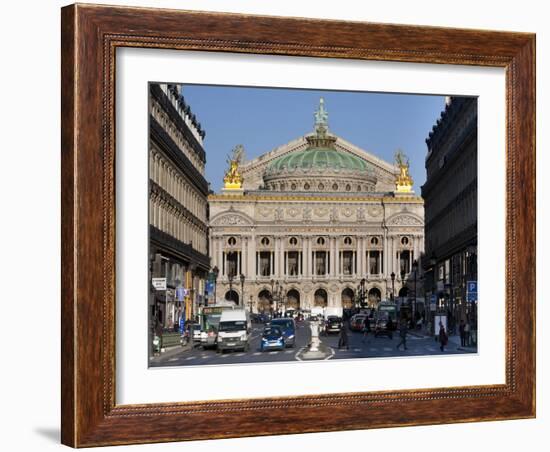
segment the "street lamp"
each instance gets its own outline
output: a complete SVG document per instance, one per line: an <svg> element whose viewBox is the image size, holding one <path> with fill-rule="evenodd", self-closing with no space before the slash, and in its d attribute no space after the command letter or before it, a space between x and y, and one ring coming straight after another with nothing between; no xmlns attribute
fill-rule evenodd
<svg viewBox="0 0 550 452"><path fill-rule="evenodd" d="M274 283L275 283L274 279L272 279L270 280L271 288L271 294L270 292L271 298L271 304L270 309L273 310L273 302L275 297L274 296Z"/></svg>
<svg viewBox="0 0 550 452"><path fill-rule="evenodd" d="M243 306L245 305L244 296L244 286L245 278L244 274L241 273L240 277L241 287L241 298L243 301Z"/></svg>
<svg viewBox="0 0 550 452"><path fill-rule="evenodd" d="M395 278L396 276L394 272L392 272L390 276L391 276L392 286L392 301L396 300L395 299L395 286L394 288Z"/></svg>
<svg viewBox="0 0 550 452"><path fill-rule="evenodd" d="M364 307L365 301L365 287L366 281L364 278L360 281L361 293L361 307Z"/></svg>
<svg viewBox="0 0 550 452"><path fill-rule="evenodd" d="M214 305L216 305L217 299L217 281L219 273L219 268L216 266L215 266L212 271L214 276Z"/></svg>
<svg viewBox="0 0 550 452"><path fill-rule="evenodd" d="M250 295L250 299L249 303L250 309L250 313L254 312L253 311L253 297L254 296ZM243 301L244 303L244 298Z"/></svg>

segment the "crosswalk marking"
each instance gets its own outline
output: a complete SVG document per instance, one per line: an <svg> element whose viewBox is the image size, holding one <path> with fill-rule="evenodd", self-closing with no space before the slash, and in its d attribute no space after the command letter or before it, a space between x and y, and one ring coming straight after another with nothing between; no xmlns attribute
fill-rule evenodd
<svg viewBox="0 0 550 452"><path fill-rule="evenodd" d="M186 357L185 360L189 360L197 358L194 356L188 356L190 357Z"/></svg>

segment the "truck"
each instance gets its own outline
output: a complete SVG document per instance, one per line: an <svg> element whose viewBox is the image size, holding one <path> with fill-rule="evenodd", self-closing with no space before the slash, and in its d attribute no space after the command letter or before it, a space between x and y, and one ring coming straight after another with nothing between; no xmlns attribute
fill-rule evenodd
<svg viewBox="0 0 550 452"><path fill-rule="evenodd" d="M217 347L217 351L221 353L227 350L241 350L245 352L249 350L249 339L251 328L250 316L246 309L234 309L223 311L218 324Z"/></svg>
<svg viewBox="0 0 550 452"><path fill-rule="evenodd" d="M236 307L232 304L224 304L222 305L216 305L204 306L199 308L200 341L200 345L204 348L212 348L217 346L218 327L223 311L232 310Z"/></svg>

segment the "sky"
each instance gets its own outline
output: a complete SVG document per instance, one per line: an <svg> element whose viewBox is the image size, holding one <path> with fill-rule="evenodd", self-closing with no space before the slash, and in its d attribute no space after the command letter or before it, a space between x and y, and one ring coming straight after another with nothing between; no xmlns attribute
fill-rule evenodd
<svg viewBox="0 0 550 452"><path fill-rule="evenodd" d="M245 158L249 160L308 133L314 130L314 114L319 104L320 97L324 98L328 115L329 131L393 164L395 151L400 148L410 158L410 172L414 182L414 190L418 195L426 177L424 163L427 150L425 140L444 107L445 100L443 96L290 89L212 86L204 85L183 85L183 94L186 101L206 132L204 144L207 156L206 177L215 193L222 188L227 156L236 145L243 144L245 151Z"/></svg>

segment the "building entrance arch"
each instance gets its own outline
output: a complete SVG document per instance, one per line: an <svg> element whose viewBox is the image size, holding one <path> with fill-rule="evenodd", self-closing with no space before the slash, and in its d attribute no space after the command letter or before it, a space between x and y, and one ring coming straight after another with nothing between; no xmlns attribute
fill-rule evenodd
<svg viewBox="0 0 550 452"><path fill-rule="evenodd" d="M352 308L354 304L354 300L355 296L354 292L351 288L347 287L342 291L341 296L341 304L344 309L348 309Z"/></svg>
<svg viewBox="0 0 550 452"><path fill-rule="evenodd" d="M287 293L286 295L287 299L286 304L286 309L295 309L293 310L299 309L300 305L300 294L298 290L294 289L290 289Z"/></svg>
<svg viewBox="0 0 550 452"><path fill-rule="evenodd" d="M381 292L379 288L373 287L368 292L368 305L371 307L376 307L380 301L381 299Z"/></svg>
<svg viewBox="0 0 550 452"><path fill-rule="evenodd" d="M325 289L320 288L315 291L314 296L314 306L326 307L327 305L328 297L327 293Z"/></svg>
<svg viewBox="0 0 550 452"><path fill-rule="evenodd" d="M268 289L264 289L258 293L258 310L259 312L263 312L270 311L272 300L271 292Z"/></svg>
<svg viewBox="0 0 550 452"><path fill-rule="evenodd" d="M231 301L235 303L235 305L238 305L239 303L239 294L234 290L229 290L231 291L227 291L225 295L225 300L227 301Z"/></svg>

